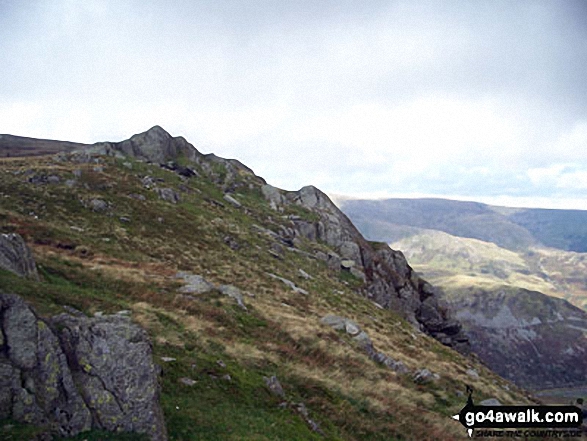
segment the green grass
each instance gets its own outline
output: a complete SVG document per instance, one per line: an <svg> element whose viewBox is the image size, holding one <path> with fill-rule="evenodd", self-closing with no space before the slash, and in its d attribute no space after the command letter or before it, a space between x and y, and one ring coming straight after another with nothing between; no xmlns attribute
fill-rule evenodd
<svg viewBox="0 0 587 441"><path fill-rule="evenodd" d="M132 318L146 328L153 342L155 361L161 365L162 404L170 440L339 440L442 439L450 422L445 417L455 404L445 390L459 388L458 368L469 361L427 337L419 335L396 312L379 309L355 292L364 283L348 272L330 271L326 263L285 249L279 260L268 253L273 240L251 228L254 223L275 231L292 226L286 215L294 215L313 223L320 215L291 203L283 214L272 210L260 192L262 181L241 171L229 182L224 164L213 163L214 183L203 167L194 166L201 176L182 181L176 174L155 165L136 161L104 158L104 173L93 171L93 165L60 163L56 172L51 158L9 163L13 170L32 168L62 176L62 184L34 186L25 182L22 174L0 173L0 193L7 194L0 209L0 231L21 233L35 252L42 281L34 282L0 270L0 290L20 294L44 316L61 313L65 304L89 314L132 309ZM415 386L409 376L399 376L370 360L347 335L335 332L320 323L320 318L330 313L355 319L376 341L377 348L398 355L412 370L427 362L440 371L443 381L437 386ZM176 297L180 282L172 277L178 269L202 275L215 284L233 284L243 291L247 312L216 290L189 300ZM146 175L165 180L156 185L173 188L182 197L178 205L163 201L152 191L143 187L140 179ZM262 376L277 375L285 390L287 406L280 406L281 399L269 393ZM319 423L325 437L312 432L294 406L303 401L312 419ZM328 251L326 244L302 239L297 248L312 255L317 251ZM112 204L106 212L96 213L81 203L98 197ZM111 435L91 431L75 439L137 439L132 435ZM309 292L308 296L298 294L265 273L283 276ZM231 187L243 208L233 207L222 199L226 187ZM76 186L68 189L63 183L78 167L83 173ZM15 427L4 433L17 438L28 427ZM241 246L236 252L223 241L229 235ZM426 414L425 424L412 418L417 411ZM178 380L186 376L197 382L188 387ZM489 380L482 385L490 392L498 389ZM145 195L144 202L127 197L132 193ZM312 275L310 281L300 277L299 268ZM161 362L163 355L176 358L172 363ZM130 217L130 222L120 221L120 216ZM209 201L223 202L222 208ZM131 161L132 169L121 165Z"/></svg>

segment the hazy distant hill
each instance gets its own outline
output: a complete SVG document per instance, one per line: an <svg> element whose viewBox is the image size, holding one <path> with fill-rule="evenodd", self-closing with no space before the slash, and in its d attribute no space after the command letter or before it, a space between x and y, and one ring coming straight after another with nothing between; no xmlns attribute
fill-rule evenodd
<svg viewBox="0 0 587 441"><path fill-rule="evenodd" d="M32 156L54 154L60 152L66 152L86 146L86 144L62 141L39 139L17 136L6 134L0 134L0 157L13 157Z"/></svg>
<svg viewBox="0 0 587 441"><path fill-rule="evenodd" d="M587 211L574 210L520 209L493 206L474 202L455 201L442 199L387 199L385 200L352 200L340 201L341 208L353 221L364 234L371 239L391 242L418 233L413 227L442 231L458 237L472 238L494 243L504 248L519 251L532 246L543 245L567 251L587 252Z"/></svg>
<svg viewBox="0 0 587 441"><path fill-rule="evenodd" d="M351 200L340 203L343 210L369 239L387 241L393 249L401 250L416 271L444 291L446 299L455 311L471 341L473 351L492 369L523 386L534 389L553 387L552 378L582 391L587 381L584 364L572 362L566 357L586 357L585 334L587 327L587 253L568 250L586 251L587 239L587 212L570 210L515 209L474 203L433 199L393 199L381 201Z"/></svg>

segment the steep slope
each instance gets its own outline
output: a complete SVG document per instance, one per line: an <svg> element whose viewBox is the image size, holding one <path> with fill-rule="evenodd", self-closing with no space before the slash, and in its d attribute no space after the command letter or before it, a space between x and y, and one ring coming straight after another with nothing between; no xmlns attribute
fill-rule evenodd
<svg viewBox="0 0 587 441"><path fill-rule="evenodd" d="M463 406L465 383L475 387L477 400L493 396L506 404L528 402L526 395L478 363L446 346L466 349L467 344L447 307L438 301L435 290L412 271L400 252L366 241L322 192L310 186L296 192L285 192L270 186L237 161L202 154L181 138L173 138L158 127L120 143L100 143L81 150L34 158L0 160L0 230L5 233L20 233L29 244L37 261L40 281L22 278L0 270L0 289L24 296L40 314L51 315L72 307L91 316L129 310L133 321L146 329L153 341L153 353L163 369L161 400L170 439L242 440L251 439L465 439L463 428L449 417ZM30 429L13 423L3 434L15 438Z"/></svg>
<svg viewBox="0 0 587 441"><path fill-rule="evenodd" d="M587 313L564 301L550 298L546 294L571 301L574 305L585 308L587 304L586 276L584 271L587 260L587 255L542 247L537 240L515 241L521 225L513 224L514 220L522 224L530 212L536 214L534 227L539 229L544 215L540 210L524 210L442 200L392 200L388 201L363 201L352 206L355 211L361 206L377 208L360 215L364 217L371 215L376 220L367 222L367 229L381 225L400 225L396 230L404 235L389 244L394 248L402 250L415 269L435 285L441 287L471 340L472 349L488 366L523 387L536 389L570 387L583 388L587 383L584 366L587 343L584 324L587 319ZM544 237L556 237L548 230L559 224L567 213L561 213L558 219L545 223ZM383 228L378 231L384 236L389 232ZM475 219L484 219L481 224L475 225ZM387 224L379 216L389 216ZM577 219L571 218L567 224L572 225ZM524 230L525 237L529 237L531 232ZM443 231L452 231L463 238ZM424 226L438 229L424 229Z"/></svg>
<svg viewBox="0 0 587 441"><path fill-rule="evenodd" d="M492 369L504 377L528 389L535 390L555 388L584 388L587 383L587 313L563 300L549 297L541 293L514 287L500 287L483 289L476 287L454 289L450 290L450 302L458 311L456 316L460 319L471 338L473 351Z"/></svg>

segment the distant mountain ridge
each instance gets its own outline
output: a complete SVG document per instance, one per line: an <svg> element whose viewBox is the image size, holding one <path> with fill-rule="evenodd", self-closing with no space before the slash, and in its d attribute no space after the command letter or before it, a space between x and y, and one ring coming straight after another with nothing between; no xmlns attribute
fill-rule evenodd
<svg viewBox="0 0 587 441"><path fill-rule="evenodd" d="M87 144L64 141L40 139L18 136L7 134L0 134L0 157L14 157L33 156L53 154L61 152L65 152L86 147Z"/></svg>
<svg viewBox="0 0 587 441"><path fill-rule="evenodd" d="M344 200L340 202L341 208L369 239L391 242L416 234L415 228L438 230L459 237L472 238L494 243L509 250L520 251L529 247L542 245L568 251L587 252L587 211L577 210L534 209L501 207L475 202L459 201L443 199L405 199L396 198L381 200Z"/></svg>
<svg viewBox="0 0 587 441"><path fill-rule="evenodd" d="M385 200L349 200L339 202L342 208L368 239L386 241L393 248L402 251L415 270L444 291L444 299L451 305L469 337L473 351L492 369L521 386L535 390L563 385L582 389L587 383L585 358L587 344L587 255L584 251L587 237L587 212L575 210L520 209L441 199L389 199Z"/></svg>

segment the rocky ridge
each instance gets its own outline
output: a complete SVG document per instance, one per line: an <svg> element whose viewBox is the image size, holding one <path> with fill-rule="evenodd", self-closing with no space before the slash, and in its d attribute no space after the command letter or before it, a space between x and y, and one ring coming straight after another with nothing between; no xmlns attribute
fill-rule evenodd
<svg viewBox="0 0 587 441"><path fill-rule="evenodd" d="M435 288L414 272L400 251L393 250L383 243L371 243L366 240L348 218L323 192L313 186L307 186L297 191L287 192L265 183L264 179L256 177L264 197L277 212L283 211L286 205L302 206L316 214L316 219L310 220L295 216L290 217L291 229L282 229L275 237L283 245L294 248L296 238L305 238L312 241L320 241L332 248L330 253L317 253L316 258L325 260L334 271L346 271L362 282L358 292L384 308L395 310L420 330L434 337L446 345L466 353L469 347L467 338L461 331L461 325L454 319L448 306L440 300ZM204 155L182 137L173 137L160 127L156 126L146 132L132 136L129 140L116 143L103 142L78 150L77 155L96 155L125 156L156 163L176 171L180 174L197 174L188 164L197 164L222 186L226 193L234 192L238 187L236 177L240 172L255 176L251 170L236 160L220 158L214 155ZM214 170L214 163L220 163L225 167L226 173L219 173ZM225 198L230 203L238 202L228 193Z"/></svg>

